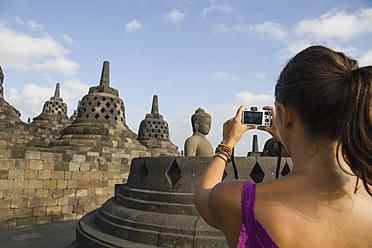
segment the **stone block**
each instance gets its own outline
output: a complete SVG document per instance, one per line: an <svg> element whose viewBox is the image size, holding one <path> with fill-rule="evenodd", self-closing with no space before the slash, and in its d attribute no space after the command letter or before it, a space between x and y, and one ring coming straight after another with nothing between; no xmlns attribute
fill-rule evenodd
<svg viewBox="0 0 372 248"><path fill-rule="evenodd" d="M89 171L90 169L90 163L81 163L80 167L80 171Z"/></svg>
<svg viewBox="0 0 372 248"><path fill-rule="evenodd" d="M63 192L64 192L63 195L65 197L75 197L76 195L75 189L64 189Z"/></svg>
<svg viewBox="0 0 372 248"><path fill-rule="evenodd" d="M46 207L36 207L32 209L32 216L37 216L37 217L41 216L45 216L46 214Z"/></svg>
<svg viewBox="0 0 372 248"><path fill-rule="evenodd" d="M9 190L5 190L4 193L4 199L17 199L22 198L23 190L24 189L13 189Z"/></svg>
<svg viewBox="0 0 372 248"><path fill-rule="evenodd" d="M27 226L36 224L36 217L27 217L25 218L19 218L17 221L17 226Z"/></svg>
<svg viewBox="0 0 372 248"><path fill-rule="evenodd" d="M26 198L34 198L35 196L36 190L34 189L24 189L23 192L23 197Z"/></svg>
<svg viewBox="0 0 372 248"><path fill-rule="evenodd" d="M52 179L65 179L64 176L65 178L64 174L64 171L52 171L51 178Z"/></svg>
<svg viewBox="0 0 372 248"><path fill-rule="evenodd" d="M39 207L43 206L43 198L35 197L37 198L28 199L27 204L27 206L28 208Z"/></svg>
<svg viewBox="0 0 372 248"><path fill-rule="evenodd" d="M43 200L43 206L49 207L52 206L57 206L58 204L58 199L56 198L46 198L44 199Z"/></svg>
<svg viewBox="0 0 372 248"><path fill-rule="evenodd" d="M7 180L8 178L8 170L0 170L0 180Z"/></svg>
<svg viewBox="0 0 372 248"><path fill-rule="evenodd" d="M48 206L46 207L47 211L46 209L47 212L47 215L57 215L61 213L61 206Z"/></svg>
<svg viewBox="0 0 372 248"><path fill-rule="evenodd" d="M84 205L84 210L85 212L89 212L94 210L97 209L97 205L93 203L89 203L89 204Z"/></svg>
<svg viewBox="0 0 372 248"><path fill-rule="evenodd" d="M73 212L74 213L83 213L84 211L84 206L82 205L74 205L76 206L72 206L74 207Z"/></svg>
<svg viewBox="0 0 372 248"><path fill-rule="evenodd" d="M29 180L15 179L14 182L13 188L16 189L27 189L28 187Z"/></svg>
<svg viewBox="0 0 372 248"><path fill-rule="evenodd" d="M25 198L14 198L16 199L12 199L10 200L11 204L10 207L13 209L22 209L27 207L27 199Z"/></svg>
<svg viewBox="0 0 372 248"><path fill-rule="evenodd" d="M71 177L73 180L79 180L83 178L83 172L79 171L73 171Z"/></svg>
<svg viewBox="0 0 372 248"><path fill-rule="evenodd" d="M48 197L54 198L58 198L63 196L63 189L54 189L52 190L48 190Z"/></svg>
<svg viewBox="0 0 372 248"><path fill-rule="evenodd" d="M24 179L37 179L38 177L38 171L36 170L25 170L25 174Z"/></svg>
<svg viewBox="0 0 372 248"><path fill-rule="evenodd" d="M16 159L15 164L15 168L17 169L21 169L28 170L29 168L29 160L27 159L28 160L24 159Z"/></svg>
<svg viewBox="0 0 372 248"><path fill-rule="evenodd" d="M41 152L37 151L26 151L25 154L25 158L27 159L40 160L41 158Z"/></svg>
<svg viewBox="0 0 372 248"><path fill-rule="evenodd" d="M68 180L67 187L68 189L71 188L75 189L78 188L78 181L76 180Z"/></svg>
<svg viewBox="0 0 372 248"><path fill-rule="evenodd" d="M57 180L57 189L66 189L67 187L67 180Z"/></svg>
<svg viewBox="0 0 372 248"><path fill-rule="evenodd" d="M48 191L47 189L43 189L39 188L41 189L36 189L35 197L37 197L46 198L48 195Z"/></svg>
<svg viewBox="0 0 372 248"><path fill-rule="evenodd" d="M65 177L64 179L71 179L72 172L70 171L64 171Z"/></svg>
<svg viewBox="0 0 372 248"><path fill-rule="evenodd" d="M69 205L71 206L78 205L78 199L75 197L69 197Z"/></svg>
<svg viewBox="0 0 372 248"><path fill-rule="evenodd" d="M43 168L43 161L39 160L30 160L29 165L30 163L30 170L42 170Z"/></svg>
<svg viewBox="0 0 372 248"><path fill-rule="evenodd" d="M80 169L80 163L72 162L70 162L68 168L69 171L79 171Z"/></svg>
<svg viewBox="0 0 372 248"><path fill-rule="evenodd" d="M77 197L82 196L87 196L88 194L88 190L86 189L77 189L76 194Z"/></svg>
<svg viewBox="0 0 372 248"><path fill-rule="evenodd" d="M103 190L103 195L113 195L114 193L114 188L112 187L104 187Z"/></svg>
<svg viewBox="0 0 372 248"><path fill-rule="evenodd" d="M85 188L89 188L90 186L90 180L79 180L78 183L78 188L80 189Z"/></svg>
<svg viewBox="0 0 372 248"><path fill-rule="evenodd" d="M13 218L20 218L31 217L32 215L32 208L25 208L21 209L14 209L14 213Z"/></svg>
<svg viewBox="0 0 372 248"><path fill-rule="evenodd" d="M54 157L53 153L49 152L42 152L41 155L41 160L48 160L53 161Z"/></svg>
<svg viewBox="0 0 372 248"><path fill-rule="evenodd" d="M13 215L14 211L15 210L11 209L0 208L0 221L3 220L9 219L13 218Z"/></svg>
<svg viewBox="0 0 372 248"><path fill-rule="evenodd" d="M60 197L62 198L58 198L58 204L57 205L61 206L65 206L69 204L69 198L67 197Z"/></svg>
<svg viewBox="0 0 372 248"><path fill-rule="evenodd" d="M43 161L43 169L48 170L53 170L51 171L55 170L55 162L51 161L50 161L46 160L48 161Z"/></svg>
<svg viewBox="0 0 372 248"><path fill-rule="evenodd" d="M48 170L40 170L38 173L38 179L51 179L52 171Z"/></svg>
<svg viewBox="0 0 372 248"><path fill-rule="evenodd" d="M9 149L0 149L0 158L11 158L11 150Z"/></svg>
<svg viewBox="0 0 372 248"><path fill-rule="evenodd" d="M29 189L41 189L42 187L42 180L29 180Z"/></svg>
<svg viewBox="0 0 372 248"><path fill-rule="evenodd" d="M10 199L4 200L6 199L0 199L0 209L10 209L11 207L11 201Z"/></svg>
<svg viewBox="0 0 372 248"><path fill-rule="evenodd" d="M90 169L88 170L93 171L98 171L99 169L99 164L95 163L90 163Z"/></svg>
<svg viewBox="0 0 372 248"><path fill-rule="evenodd" d="M25 171L22 169L15 169L13 170L9 170L8 175L8 179L24 179Z"/></svg>
<svg viewBox="0 0 372 248"><path fill-rule="evenodd" d="M87 172L83 172L83 174L82 178L88 180L96 179L94 178L95 172L89 171L88 171Z"/></svg>
<svg viewBox="0 0 372 248"><path fill-rule="evenodd" d="M15 159L0 159L0 169L3 170L10 170L15 168Z"/></svg>
<svg viewBox="0 0 372 248"><path fill-rule="evenodd" d="M66 206L62 206L61 211L62 214L65 214L70 213L70 215L73 211L73 206L65 205Z"/></svg>
<svg viewBox="0 0 372 248"><path fill-rule="evenodd" d="M51 217L50 215L48 216L37 216L36 219L36 224L46 224L51 223Z"/></svg>
<svg viewBox="0 0 372 248"><path fill-rule="evenodd" d="M57 187L57 183L56 185L57 180L43 180L43 189L56 189Z"/></svg>
<svg viewBox="0 0 372 248"><path fill-rule="evenodd" d="M72 158L72 160L73 162L82 163L86 161L86 157L87 156L83 155L74 154Z"/></svg>

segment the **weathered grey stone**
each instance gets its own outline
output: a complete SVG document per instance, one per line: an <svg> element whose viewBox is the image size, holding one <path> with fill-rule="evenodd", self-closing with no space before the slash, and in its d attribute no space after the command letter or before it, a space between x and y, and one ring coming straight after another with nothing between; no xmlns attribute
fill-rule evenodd
<svg viewBox="0 0 372 248"><path fill-rule="evenodd" d="M153 100L151 113L146 115L145 119L141 121L139 128L138 135L138 141L143 145L151 152L151 156L179 156L178 147L176 146L170 141L168 124L159 113L158 104L158 99L157 95L154 95Z"/></svg>
<svg viewBox="0 0 372 248"><path fill-rule="evenodd" d="M210 143L205 136L209 133L211 126L211 116L207 113L201 108L198 108L192 116L191 119L193 131L193 135L186 140L184 148L185 156L213 156L214 152L212 147Z"/></svg>

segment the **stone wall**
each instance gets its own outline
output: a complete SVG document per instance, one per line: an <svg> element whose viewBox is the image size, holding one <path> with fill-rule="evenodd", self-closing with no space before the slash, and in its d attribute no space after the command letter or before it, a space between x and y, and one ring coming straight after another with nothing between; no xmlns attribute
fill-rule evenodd
<svg viewBox="0 0 372 248"><path fill-rule="evenodd" d="M11 227L78 219L87 213L101 206L106 200L114 195L116 184L124 183L128 177L130 157L123 153L112 153L86 152L75 150L59 150L51 148L23 147L8 147L0 146L0 227Z"/></svg>

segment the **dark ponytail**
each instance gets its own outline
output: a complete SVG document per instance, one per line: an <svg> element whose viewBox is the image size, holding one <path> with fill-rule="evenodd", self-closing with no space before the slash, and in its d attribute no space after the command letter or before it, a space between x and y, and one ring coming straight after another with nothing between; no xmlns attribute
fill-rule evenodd
<svg viewBox="0 0 372 248"><path fill-rule="evenodd" d="M364 186L369 194L372 196L372 192L368 185L372 185L372 66L360 68L350 71L351 84L350 87L351 99L349 109L346 114L346 122L342 129L339 141L339 147L341 147L342 156L353 172L358 178L362 179Z"/></svg>
<svg viewBox="0 0 372 248"><path fill-rule="evenodd" d="M275 88L275 97L277 102L292 107L303 124L309 137L325 139L338 142L337 157L340 150L344 159L356 176L361 179L368 193L372 196L372 192L368 185L372 185L372 70L371 66L359 68L356 61L349 58L342 53L334 51L322 46L312 46L299 53L288 62L281 73Z"/></svg>

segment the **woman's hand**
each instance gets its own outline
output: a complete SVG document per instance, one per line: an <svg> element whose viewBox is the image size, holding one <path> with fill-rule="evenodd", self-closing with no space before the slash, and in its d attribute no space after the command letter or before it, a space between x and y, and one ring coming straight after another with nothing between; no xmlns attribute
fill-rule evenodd
<svg viewBox="0 0 372 248"><path fill-rule="evenodd" d="M271 125L270 127L264 126L259 126L257 129L266 131L270 133L274 139L280 142L281 144L281 139L276 127L275 120L275 108L271 106L266 106L262 109L270 110L272 115Z"/></svg>
<svg viewBox="0 0 372 248"><path fill-rule="evenodd" d="M240 139L244 132L248 130L253 129L256 127L252 125L242 125L241 118L242 118L242 114L246 106L242 105L237 111L237 113L235 117L230 119L224 123L223 128L223 139L221 143L230 146L232 149Z"/></svg>

